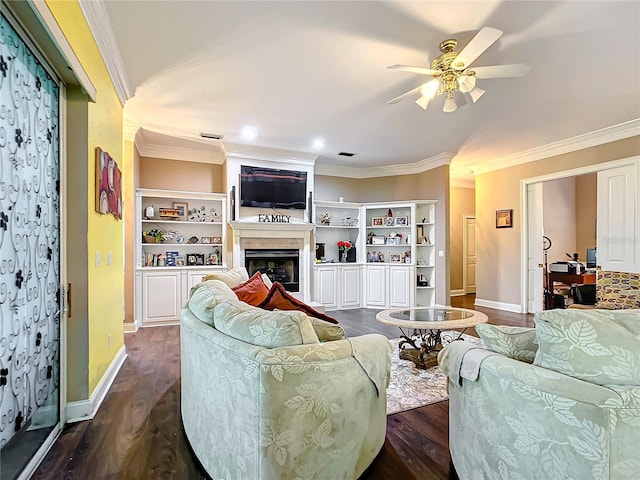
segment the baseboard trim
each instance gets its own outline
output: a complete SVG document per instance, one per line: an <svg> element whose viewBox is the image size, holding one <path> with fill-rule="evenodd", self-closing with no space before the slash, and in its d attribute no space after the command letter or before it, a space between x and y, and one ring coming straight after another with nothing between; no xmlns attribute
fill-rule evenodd
<svg viewBox="0 0 640 480"><path fill-rule="evenodd" d="M460 289L456 290L451 290L450 292L450 296L462 296L466 294L464 290L465 289Z"/></svg>
<svg viewBox="0 0 640 480"><path fill-rule="evenodd" d="M133 322L125 322L124 325L124 333L136 333L139 327Z"/></svg>
<svg viewBox="0 0 640 480"><path fill-rule="evenodd" d="M518 304L511 304L502 302L498 302L482 299L476 298L474 305L478 306L490 308L512 312L517 313L522 313L522 307Z"/></svg>
<svg viewBox="0 0 640 480"><path fill-rule="evenodd" d="M127 356L124 344L118 352L111 363L94 391L91 395L89 399L71 402L67 403L65 412L66 414L66 423L73 423L93 419L104 399Z"/></svg>

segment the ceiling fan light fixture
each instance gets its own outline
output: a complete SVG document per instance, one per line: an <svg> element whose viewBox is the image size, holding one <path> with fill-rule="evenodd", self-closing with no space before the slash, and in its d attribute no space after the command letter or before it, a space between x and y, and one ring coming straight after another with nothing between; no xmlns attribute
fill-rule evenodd
<svg viewBox="0 0 640 480"><path fill-rule="evenodd" d="M415 103L425 110L426 110L431 99L423 95L417 99Z"/></svg>
<svg viewBox="0 0 640 480"><path fill-rule="evenodd" d="M475 87L470 91L468 93L474 103L476 103L479 98L486 92L482 89L478 87Z"/></svg>
<svg viewBox="0 0 640 480"><path fill-rule="evenodd" d="M443 111L448 113L453 112L457 109L457 105L454 99L452 94L448 94L445 101Z"/></svg>
<svg viewBox="0 0 640 480"><path fill-rule="evenodd" d="M440 81L436 78L426 83L421 87L420 91L423 97L426 97L428 100L434 98L440 86Z"/></svg>
<svg viewBox="0 0 640 480"><path fill-rule="evenodd" d="M464 93L468 93L474 89L476 85L476 80L475 75L463 74L458 77L458 87L460 91Z"/></svg>

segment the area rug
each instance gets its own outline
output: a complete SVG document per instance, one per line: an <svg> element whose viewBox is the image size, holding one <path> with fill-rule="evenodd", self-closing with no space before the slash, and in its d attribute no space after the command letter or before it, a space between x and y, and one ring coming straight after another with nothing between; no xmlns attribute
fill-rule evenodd
<svg viewBox="0 0 640 480"><path fill-rule="evenodd" d="M398 346L399 338L390 340L394 347L392 355L392 362L390 384L387 390L387 415L427 405L448 399L446 386L447 382L447 377L438 366L425 370L417 369L412 361L399 359ZM483 341L476 337L463 334L463 340L481 346Z"/></svg>

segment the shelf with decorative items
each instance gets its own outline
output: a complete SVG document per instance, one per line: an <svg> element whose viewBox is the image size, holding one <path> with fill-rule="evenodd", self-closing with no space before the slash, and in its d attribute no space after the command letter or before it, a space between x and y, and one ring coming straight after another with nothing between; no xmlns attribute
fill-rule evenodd
<svg viewBox="0 0 640 480"><path fill-rule="evenodd" d="M436 207L436 201L418 201L416 205L415 244L416 270L416 293L415 298L416 306L431 306L435 304L435 288L437 272L436 263L436 247L435 243L436 225L435 217Z"/></svg>
<svg viewBox="0 0 640 480"><path fill-rule="evenodd" d="M205 275L226 269L226 195L222 194L143 189L137 189L136 194L135 247L136 255L136 276L135 285L136 311L136 325L178 320L180 306L186 302L190 288L199 282Z"/></svg>
<svg viewBox="0 0 640 480"><path fill-rule="evenodd" d="M411 241L413 210L413 203L399 203L395 204L365 204L366 218L366 263L402 264L409 265L413 262L413 253Z"/></svg>
<svg viewBox="0 0 640 480"><path fill-rule="evenodd" d="M316 201L314 205L316 260L316 264L327 263L358 263L362 261L359 257L358 247L361 235L361 227L360 222L362 208L361 204L349 202Z"/></svg>

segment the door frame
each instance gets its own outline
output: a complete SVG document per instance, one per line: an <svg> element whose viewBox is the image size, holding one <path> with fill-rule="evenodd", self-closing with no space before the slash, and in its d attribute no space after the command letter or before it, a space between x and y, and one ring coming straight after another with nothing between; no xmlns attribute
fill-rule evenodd
<svg viewBox="0 0 640 480"><path fill-rule="evenodd" d="M586 166L524 179L520 180L520 205L522 214L520 235L521 241L521 313L527 313L528 307L528 255L530 246L528 239L528 222L530 213L527 198L527 191L528 185L552 180L592 173L596 173L600 171L623 166L634 165L640 162L640 155L625 158Z"/></svg>
<svg viewBox="0 0 640 480"><path fill-rule="evenodd" d="M468 220L472 219L476 220L476 214L464 214L463 217L463 272L463 291L465 295L468 294L467 287L467 270L468 266L467 259L467 250Z"/></svg>

